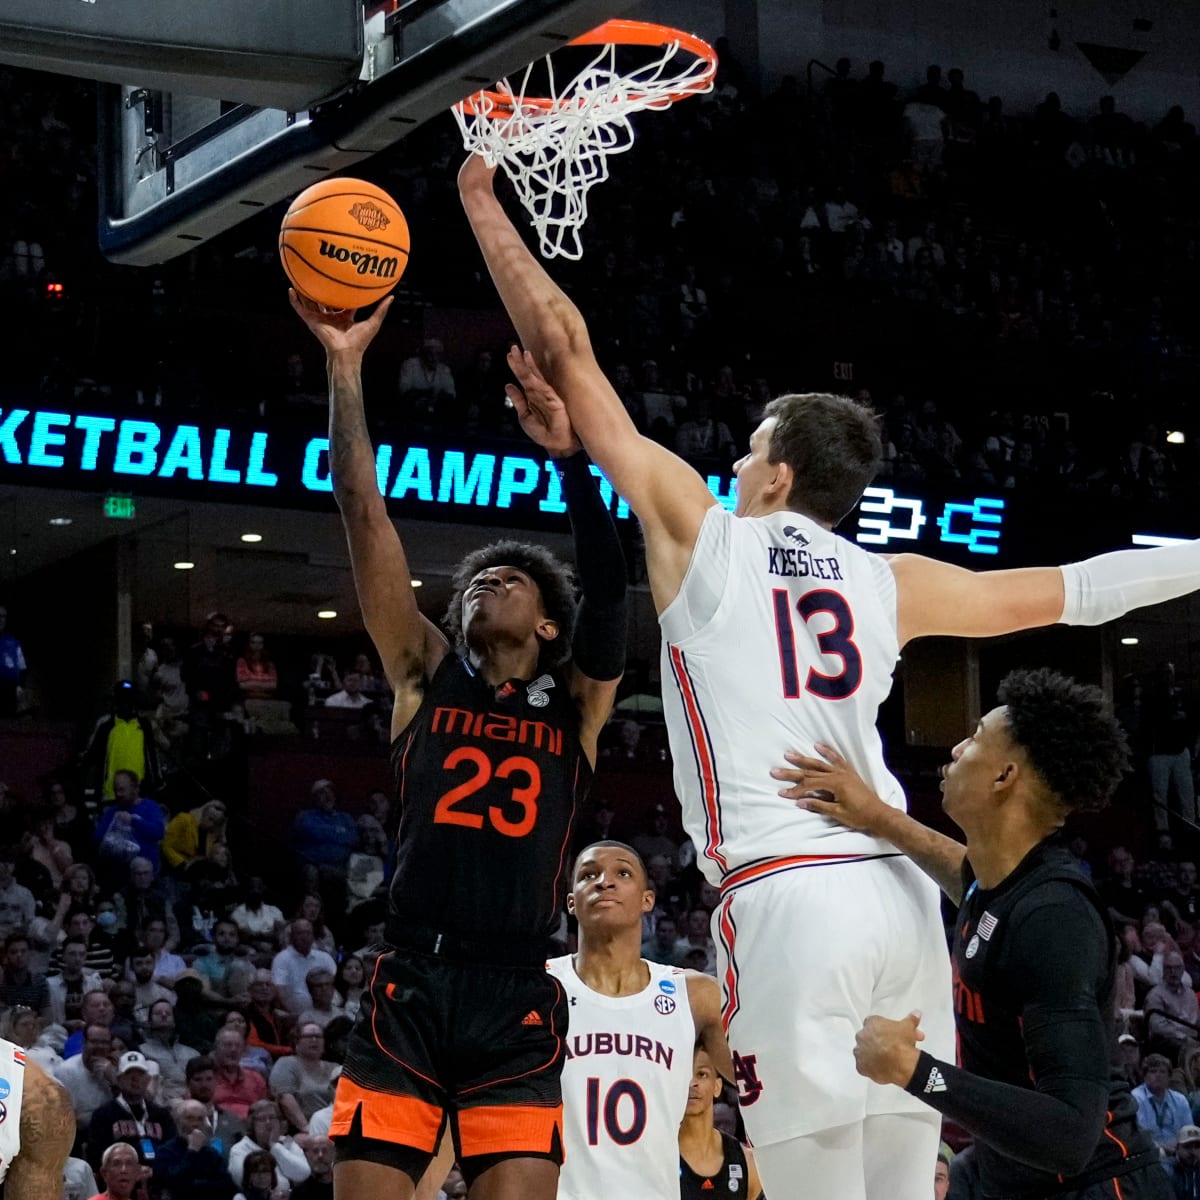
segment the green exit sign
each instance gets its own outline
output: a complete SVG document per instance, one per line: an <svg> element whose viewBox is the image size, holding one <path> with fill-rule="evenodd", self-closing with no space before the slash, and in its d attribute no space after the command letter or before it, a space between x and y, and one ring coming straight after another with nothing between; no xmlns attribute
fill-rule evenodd
<svg viewBox="0 0 1200 1200"><path fill-rule="evenodd" d="M128 495L109 494L104 499L104 513L106 517L117 519L133 519L136 515L136 508L134 498Z"/></svg>

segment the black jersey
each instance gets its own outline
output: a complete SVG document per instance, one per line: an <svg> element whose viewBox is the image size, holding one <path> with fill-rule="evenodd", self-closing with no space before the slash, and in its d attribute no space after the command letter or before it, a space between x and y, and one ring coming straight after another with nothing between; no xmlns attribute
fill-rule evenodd
<svg viewBox="0 0 1200 1200"><path fill-rule="evenodd" d="M440 663L410 724L393 742L391 757L399 808L396 867L390 890L390 915L398 930L414 923L464 938L535 942L552 931L565 901L569 847L577 811L593 776L579 740L579 714L563 677L550 671L531 681L511 680L497 688L489 684L465 661L452 653Z"/></svg>
<svg viewBox="0 0 1200 1200"><path fill-rule="evenodd" d="M710 1176L703 1176L694 1171L684 1159L680 1156L680 1200L757 1200L749 1195L749 1173L744 1149L736 1139L721 1133L724 1160L718 1171Z"/></svg>
<svg viewBox="0 0 1200 1200"><path fill-rule="evenodd" d="M1086 1184L1120 1175L1156 1152L1147 1135L1137 1130L1135 1104L1115 1066L1115 940L1105 910L1090 881L1081 872L1057 835L1038 845L998 887L987 892L977 886L968 861L964 863L964 899L957 918L953 951L954 997L961 1069L979 1080L975 1087L954 1070L920 1069L908 1088L951 1117L991 1104L992 1120L977 1131L977 1155L983 1194L988 1197L1041 1197L1081 1189ZM988 1101L986 1080L1024 1089L1030 1100L1023 1104ZM1074 1140L1073 1170L1054 1172L1038 1168ZM1090 1132L1103 1112L1104 1128L1093 1146Z"/></svg>

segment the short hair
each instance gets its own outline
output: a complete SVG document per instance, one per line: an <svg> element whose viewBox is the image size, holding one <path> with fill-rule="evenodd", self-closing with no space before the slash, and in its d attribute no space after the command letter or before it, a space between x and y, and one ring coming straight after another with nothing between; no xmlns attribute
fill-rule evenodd
<svg viewBox="0 0 1200 1200"><path fill-rule="evenodd" d="M65 939L62 945L63 952L71 945L78 945L83 947L86 951L88 947L87 941L82 937L75 935L68 935Z"/></svg>
<svg viewBox="0 0 1200 1200"><path fill-rule="evenodd" d="M1168 1058L1161 1054L1155 1053L1151 1053L1144 1058L1141 1065L1143 1073L1153 1069L1165 1069L1170 1070L1171 1064Z"/></svg>
<svg viewBox="0 0 1200 1200"><path fill-rule="evenodd" d="M3 952L6 954L11 947L19 943L24 943L28 946L32 944L29 936L22 932L13 932L4 939L3 946Z"/></svg>
<svg viewBox="0 0 1200 1200"><path fill-rule="evenodd" d="M276 1185L277 1179L275 1158L269 1150L257 1150L247 1154L243 1162L243 1179L248 1183L250 1176L257 1172L264 1171L270 1171L272 1178L272 1189Z"/></svg>
<svg viewBox="0 0 1200 1200"><path fill-rule="evenodd" d="M211 1056L205 1055L199 1055L185 1062L185 1080L189 1083L196 1075L208 1072L215 1072L216 1066Z"/></svg>
<svg viewBox="0 0 1200 1200"><path fill-rule="evenodd" d="M558 638L541 646L540 663L545 666L557 666L569 659L575 618L575 592L571 570L546 548L533 543L505 538L468 554L459 564L452 580L453 591L444 620L458 654L465 654L467 648L462 623L462 599L468 584L482 570L491 565L509 565L517 568L529 576L538 588L546 615L558 625Z"/></svg>
<svg viewBox="0 0 1200 1200"><path fill-rule="evenodd" d="M1013 671L1002 680L997 697L1007 709L1007 725L1013 741L1022 748L1059 807L1066 811L1095 811L1106 806L1130 766L1130 752L1126 735L1097 687L1083 684L1047 668Z"/></svg>
<svg viewBox="0 0 1200 1200"><path fill-rule="evenodd" d="M788 507L834 527L850 512L877 473L883 457L878 418L868 407L849 397L823 393L785 394L767 403L763 417L776 419L769 443L768 461L786 463L793 471L793 484L787 499Z"/></svg>
<svg viewBox="0 0 1200 1200"><path fill-rule="evenodd" d="M615 839L607 839L593 842L584 847L576 856L571 873L571 877L573 881L580 860L591 850L598 848L612 848L620 850L632 857L641 870L643 878L643 890L656 891L653 881L649 875L646 863L638 851L626 843Z"/></svg>
<svg viewBox="0 0 1200 1200"><path fill-rule="evenodd" d="M100 1164L102 1170L109 1165L113 1157L121 1150L128 1150L132 1152L136 1161L140 1162L140 1157L137 1148L128 1142L119 1141L113 1143L105 1149L101 1157Z"/></svg>
<svg viewBox="0 0 1200 1200"><path fill-rule="evenodd" d="M133 959L149 957L153 959L157 953L149 947L139 944L134 947L129 956L131 963Z"/></svg>
<svg viewBox="0 0 1200 1200"><path fill-rule="evenodd" d="M323 967L315 967L306 974L305 979L306 985L310 985L316 982L333 982L335 978L334 973Z"/></svg>
<svg viewBox="0 0 1200 1200"><path fill-rule="evenodd" d="M135 787L140 785L141 779L135 771L127 768L122 768L115 771L113 777L115 782L116 777L123 775L129 778Z"/></svg>

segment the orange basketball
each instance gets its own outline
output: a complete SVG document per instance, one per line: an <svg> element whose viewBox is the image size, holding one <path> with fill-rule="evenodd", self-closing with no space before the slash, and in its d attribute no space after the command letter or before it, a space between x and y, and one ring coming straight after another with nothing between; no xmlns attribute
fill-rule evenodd
<svg viewBox="0 0 1200 1200"><path fill-rule="evenodd" d="M311 301L331 309L356 309L380 300L391 291L407 267L410 243L407 221L394 200L382 189L361 179L331 178L312 185L295 198L283 220L279 237L279 251L284 270L297 291Z"/></svg>

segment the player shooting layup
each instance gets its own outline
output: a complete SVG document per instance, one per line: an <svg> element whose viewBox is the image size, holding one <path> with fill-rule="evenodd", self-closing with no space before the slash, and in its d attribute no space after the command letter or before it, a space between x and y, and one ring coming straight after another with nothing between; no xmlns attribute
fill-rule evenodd
<svg viewBox="0 0 1200 1200"><path fill-rule="evenodd" d="M492 193L492 174L481 160L469 160L459 175L463 202L495 283L528 352L509 355L530 404L539 404L540 370L565 402L577 435L642 523L651 589L663 631L664 695L678 793L702 869L723 895L714 918L729 1040L735 1056L745 1121L768 1197L791 1195L800 1179L807 1194L852 1200L925 1195L936 1155L940 1118L900 1089L885 1089L855 1074L854 1035L870 1013L899 1017L920 1009L930 1054L949 1059L953 1053L949 962L940 924L936 886L884 840L843 829L781 797L769 771L786 751L834 744L890 805L905 807L902 789L886 768L875 724L901 646L928 634L986 637L1053 623L1095 624L1200 587L1200 543L1107 555L1065 567L975 573L918 556L876 557L832 532L871 481L879 461L875 418L847 398L792 394L773 400L737 466L737 512L725 512L692 467L639 433L594 359L584 319L526 248Z"/></svg>

